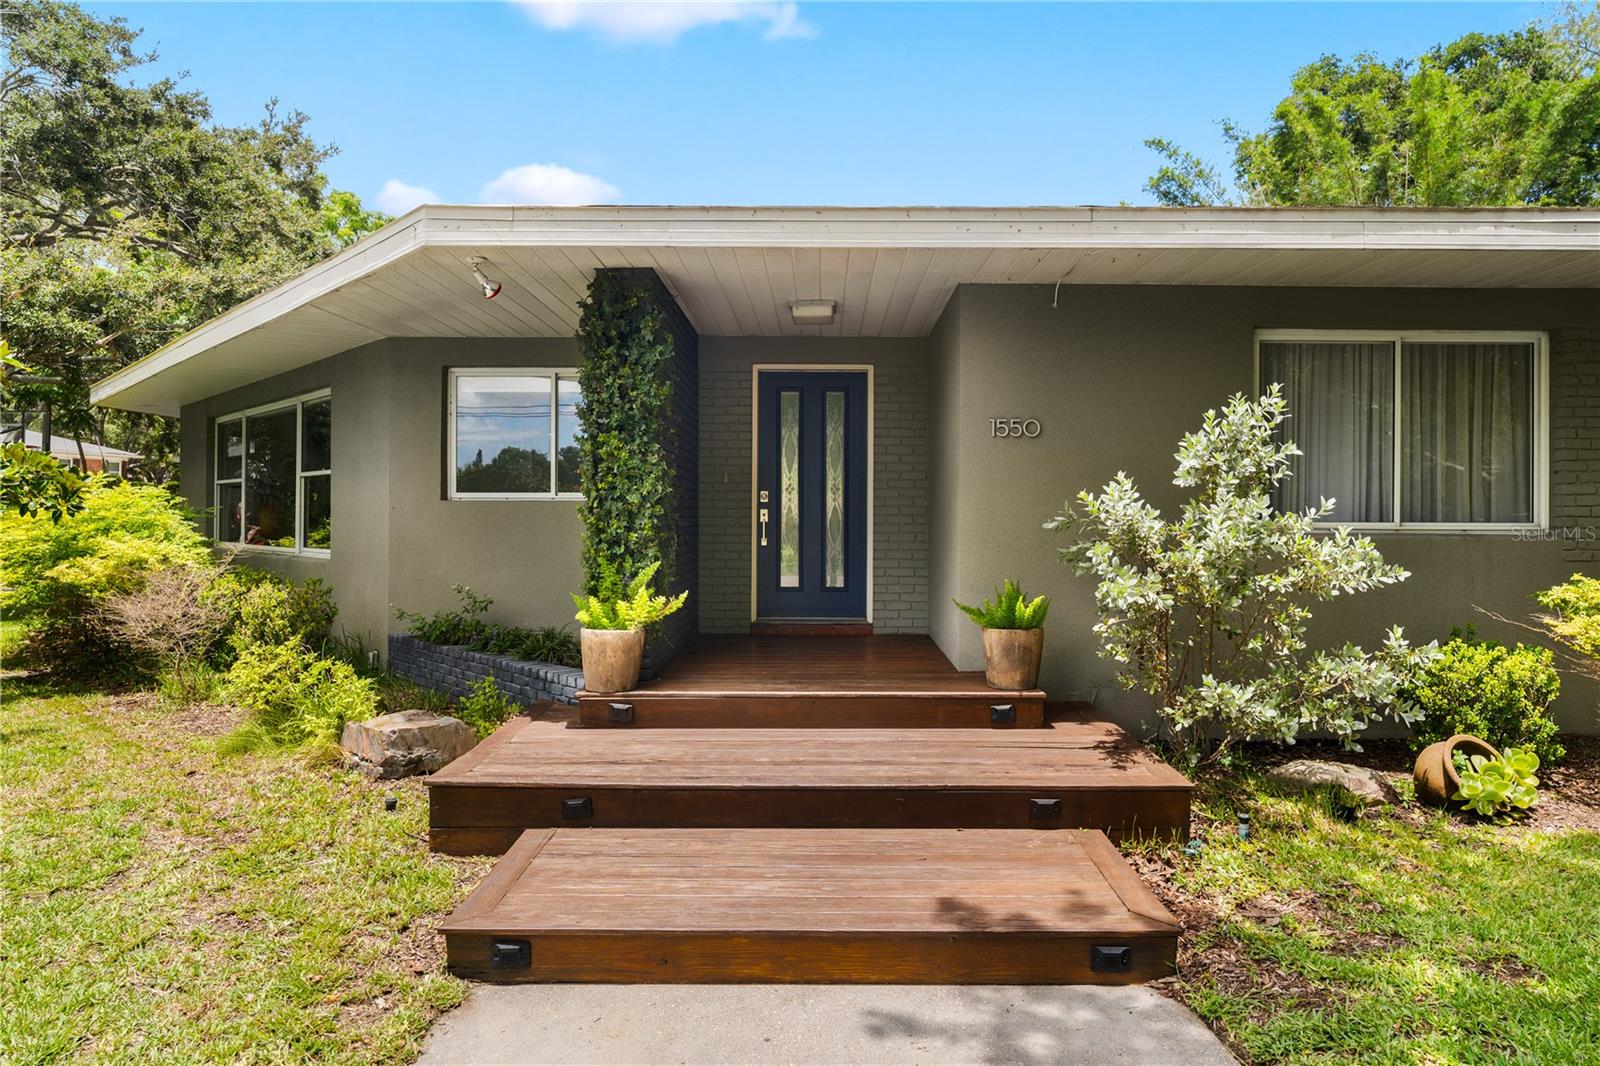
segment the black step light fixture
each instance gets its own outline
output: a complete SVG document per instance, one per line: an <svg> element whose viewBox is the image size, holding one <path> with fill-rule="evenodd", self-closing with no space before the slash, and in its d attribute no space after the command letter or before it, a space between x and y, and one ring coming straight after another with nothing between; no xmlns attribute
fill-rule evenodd
<svg viewBox="0 0 1600 1066"><path fill-rule="evenodd" d="M1093 945L1091 949L1090 968L1092 972L1105 973L1129 973L1132 968L1132 947L1128 945Z"/></svg>
<svg viewBox="0 0 1600 1066"><path fill-rule="evenodd" d="M490 968L496 970L506 970L527 969L531 967L531 942L527 940L493 940L490 945Z"/></svg>

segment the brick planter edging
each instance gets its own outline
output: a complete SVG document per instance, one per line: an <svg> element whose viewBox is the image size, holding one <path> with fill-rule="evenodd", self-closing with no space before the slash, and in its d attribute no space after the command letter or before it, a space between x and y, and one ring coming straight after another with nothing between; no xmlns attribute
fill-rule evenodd
<svg viewBox="0 0 1600 1066"><path fill-rule="evenodd" d="M463 647L434 644L406 634L391 634L388 639L389 671L428 689L456 696L464 696L483 678L492 677L503 692L514 701L525 704L547 701L575 704L575 694L583 685L582 669L541 662L520 660Z"/></svg>

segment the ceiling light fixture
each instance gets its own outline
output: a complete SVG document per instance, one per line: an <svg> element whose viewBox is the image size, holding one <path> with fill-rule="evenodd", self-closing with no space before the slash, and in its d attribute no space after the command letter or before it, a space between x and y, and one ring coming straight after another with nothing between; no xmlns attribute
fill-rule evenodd
<svg viewBox="0 0 1600 1066"><path fill-rule="evenodd" d="M791 302L789 306L793 323L798 326L823 325L832 324L835 320L837 304L835 300L804 300Z"/></svg>
<svg viewBox="0 0 1600 1066"><path fill-rule="evenodd" d="M470 261L474 278L479 283L483 296L487 300L493 300L502 290L503 286L501 282L489 279L483 272L481 266L487 261L478 257L474 257Z"/></svg>

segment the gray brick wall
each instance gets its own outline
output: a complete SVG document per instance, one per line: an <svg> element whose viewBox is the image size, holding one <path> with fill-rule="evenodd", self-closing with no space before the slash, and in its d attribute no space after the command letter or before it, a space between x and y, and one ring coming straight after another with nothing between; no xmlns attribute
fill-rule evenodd
<svg viewBox="0 0 1600 1066"><path fill-rule="evenodd" d="M889 633L928 633L929 581L929 441L930 375L925 367L890 363L875 368L874 449L874 552L873 617L875 631Z"/></svg>
<svg viewBox="0 0 1600 1066"><path fill-rule="evenodd" d="M700 628L707 633L747 632L750 616L750 580L751 552L749 534L752 428L750 368L745 365L731 366L711 363L703 358L700 375Z"/></svg>
<svg viewBox="0 0 1600 1066"><path fill-rule="evenodd" d="M454 696L465 696L482 678L491 677L512 701L525 705L541 702L576 703L575 695L584 682L581 670L548 663L524 661L454 646L437 645L405 634L390 634L389 639L389 668L391 672L430 690Z"/></svg>
<svg viewBox="0 0 1600 1066"><path fill-rule="evenodd" d="M1600 561L1600 468L1600 330L1565 327L1551 331L1550 411L1551 425L1551 526L1562 534L1565 553L1576 563Z"/></svg>
<svg viewBox="0 0 1600 1066"><path fill-rule="evenodd" d="M875 360L859 348L857 357L838 361L874 364L874 449L873 622L877 633L924 633L928 632L929 559L928 506L929 468L929 376L920 349L910 358L898 351L895 359ZM798 344L779 358L702 358L700 372L700 624L702 632L747 633L750 620L752 391L751 362L808 362ZM736 345L738 341L718 339L721 345Z"/></svg>

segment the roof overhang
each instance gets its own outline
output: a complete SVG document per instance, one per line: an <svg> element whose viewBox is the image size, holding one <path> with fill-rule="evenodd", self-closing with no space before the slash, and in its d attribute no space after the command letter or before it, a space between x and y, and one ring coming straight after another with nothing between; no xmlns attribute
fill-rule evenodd
<svg viewBox="0 0 1600 1066"><path fill-rule="evenodd" d="M572 337L580 299L599 267L650 267L657 271L702 335L923 337L932 328L957 284L1096 284L1551 288L1600 286L1600 210L1576 209L913 208L517 207L428 205L415 209L350 248L229 311L93 386L94 404L171 415L188 403L387 337ZM791 301L835 299L839 312L829 326L796 326L788 314ZM471 268L476 257L505 288L492 302L483 299Z"/></svg>

